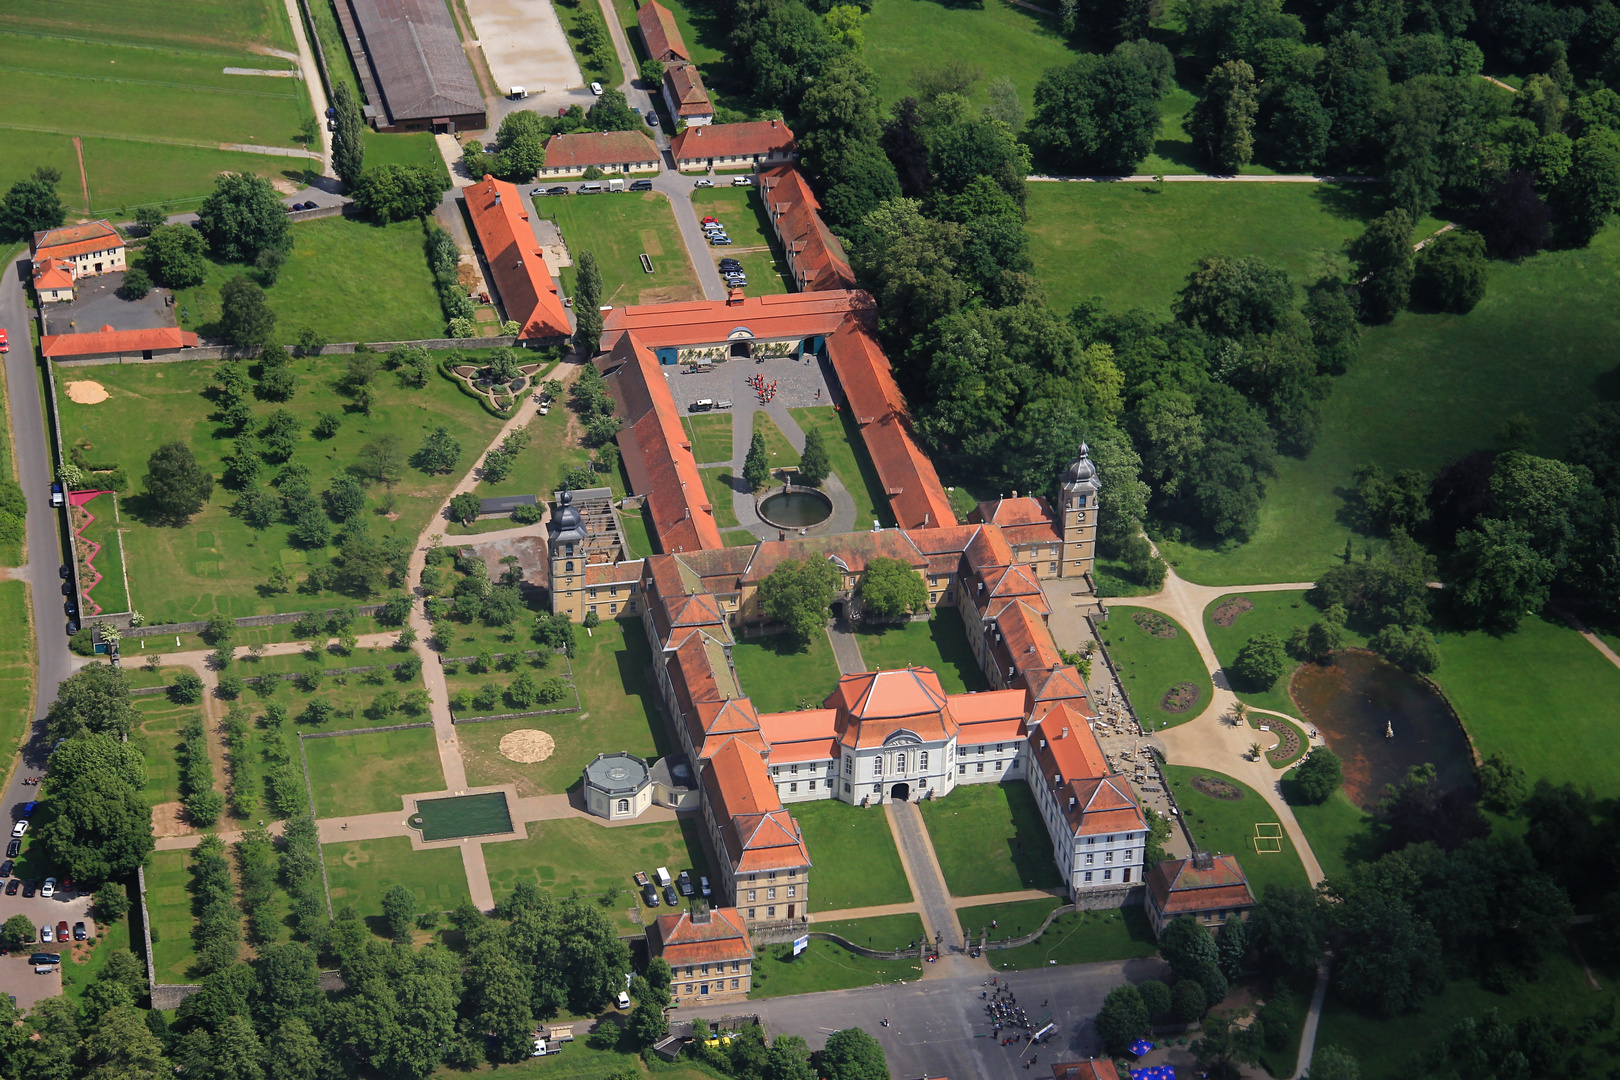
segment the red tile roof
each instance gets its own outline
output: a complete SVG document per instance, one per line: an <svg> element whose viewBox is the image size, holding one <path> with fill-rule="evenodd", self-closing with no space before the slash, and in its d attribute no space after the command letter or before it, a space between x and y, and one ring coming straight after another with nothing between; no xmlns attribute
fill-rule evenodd
<svg viewBox="0 0 1620 1080"><path fill-rule="evenodd" d="M52 335L45 335L41 341L42 352L46 357L59 358L153 351L170 351L197 346L199 335L172 327L139 330L103 330L98 332Z"/></svg>
<svg viewBox="0 0 1620 1080"><path fill-rule="evenodd" d="M959 742L977 744L1020 740L1025 736L1026 696L1024 690L1010 689L975 693L954 694L949 696L950 713L959 725Z"/></svg>
<svg viewBox="0 0 1620 1080"><path fill-rule="evenodd" d="M653 0L647 0L637 13L638 23L648 54L652 59L662 62L672 60L690 60L690 56L672 13L667 8Z"/></svg>
<svg viewBox="0 0 1620 1080"><path fill-rule="evenodd" d="M783 165L759 171L759 184L768 212L801 291L821 291L853 288L855 279L841 245L820 217L821 205L800 171L792 165Z"/></svg>
<svg viewBox="0 0 1620 1080"><path fill-rule="evenodd" d="M618 331L631 330L648 349L675 346L723 343L737 330L764 341L833 334L853 306L871 304L865 294L836 291L746 297L740 305L721 301L698 301L653 305L634 305L616 308L604 319L604 337Z"/></svg>
<svg viewBox="0 0 1620 1080"><path fill-rule="evenodd" d="M659 546L666 553L724 546L703 483L672 396L655 356L629 333L621 336L604 368L609 368L607 383L627 424L618 434L624 463L633 490L647 501Z"/></svg>
<svg viewBox="0 0 1620 1080"><path fill-rule="evenodd" d="M760 752L734 738L726 741L708 760L703 770L704 800L719 830L721 841L736 873L812 865L797 824L782 807Z"/></svg>
<svg viewBox="0 0 1620 1080"><path fill-rule="evenodd" d="M676 161L717 158L766 157L774 154L791 153L796 149L794 135L783 121L770 120L742 123L702 125L687 128L672 140L672 152ZM850 287L846 282L840 288Z"/></svg>
<svg viewBox="0 0 1620 1080"><path fill-rule="evenodd" d="M655 165L660 155L652 141L636 130L609 132L588 132L552 135L545 145L545 167L549 169L586 168L594 165L606 169L612 169L627 165Z"/></svg>
<svg viewBox="0 0 1620 1080"><path fill-rule="evenodd" d="M124 242L110 222L104 219L34 233L31 242L32 257L36 259L67 258L78 255L124 247Z"/></svg>
<svg viewBox="0 0 1620 1080"><path fill-rule="evenodd" d="M518 336L529 339L567 337L572 331L568 316L529 220L529 215L517 186L486 175L480 182L463 190L466 205L507 317L523 326Z"/></svg>
<svg viewBox="0 0 1620 1080"><path fill-rule="evenodd" d="M35 265L34 284L36 291L50 289L71 289L74 285L74 279L71 270L72 263L62 260L51 258L37 261Z"/></svg>
<svg viewBox="0 0 1620 1080"><path fill-rule="evenodd" d="M666 69L664 79L669 95L677 104L677 117L682 118L713 115L713 107L697 68L689 64L678 64Z"/></svg>
<svg viewBox="0 0 1620 1080"><path fill-rule="evenodd" d="M1147 884L1159 909L1171 915L1210 910L1229 910L1256 906L1256 901L1240 865L1232 855L1214 854L1210 870L1197 869L1193 860L1186 859L1164 860L1152 868L1147 875Z"/></svg>
<svg viewBox="0 0 1620 1080"><path fill-rule="evenodd" d="M744 921L736 908L711 908L706 922L697 921L690 910L677 914L660 916L647 932L651 956L663 958L673 967L747 960L753 960L753 946Z"/></svg>
<svg viewBox="0 0 1620 1080"><path fill-rule="evenodd" d="M944 741L957 733L959 727L949 711L949 701L935 673L925 666L895 670L844 675L824 705L837 711L836 731L839 741L846 746L866 747L879 745L896 732L909 731L925 742Z"/></svg>
<svg viewBox="0 0 1620 1080"><path fill-rule="evenodd" d="M1085 1062L1052 1064L1051 1068L1053 1080L1120 1080L1117 1070L1112 1060L1108 1059L1093 1060Z"/></svg>
<svg viewBox="0 0 1620 1080"><path fill-rule="evenodd" d="M1008 542L1014 545L1057 542L1061 539L1055 523L1055 517L1045 497L1027 497L1005 498L982 502L967 516L970 522L990 521L1001 527Z"/></svg>
<svg viewBox="0 0 1620 1080"><path fill-rule="evenodd" d="M585 585L590 586L597 586L613 584L634 583L639 581L643 567L643 559L613 563L604 563L588 564L585 568Z"/></svg>
<svg viewBox="0 0 1620 1080"><path fill-rule="evenodd" d="M1050 710L1031 730L1029 737L1038 776L1031 776L1032 783L1045 783L1064 814L1073 835L1113 834L1146 830L1146 823L1123 778L1113 774L1085 716L1065 703Z"/></svg>

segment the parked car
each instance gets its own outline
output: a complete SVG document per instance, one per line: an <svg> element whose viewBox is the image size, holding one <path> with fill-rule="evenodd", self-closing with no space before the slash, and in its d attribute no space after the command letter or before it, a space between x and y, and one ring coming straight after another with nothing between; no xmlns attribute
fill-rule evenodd
<svg viewBox="0 0 1620 1080"><path fill-rule="evenodd" d="M9 842L6 851L6 857L13 859L17 857L20 853L22 844L20 839L14 839Z"/></svg>
<svg viewBox="0 0 1620 1080"><path fill-rule="evenodd" d="M58 964L62 961L59 953L51 952L36 952L31 955L30 962L36 964Z"/></svg>
<svg viewBox="0 0 1620 1080"><path fill-rule="evenodd" d="M711 246L729 246L733 243L729 236L721 234L716 235L710 235L709 240Z"/></svg>
<svg viewBox="0 0 1620 1080"><path fill-rule="evenodd" d="M9 345L7 333L6 329L0 328L0 353L4 353L9 352Z"/></svg>
<svg viewBox="0 0 1620 1080"><path fill-rule="evenodd" d="M731 186L736 187L754 186L754 181L752 177L748 176L737 176L732 179Z"/></svg>
<svg viewBox="0 0 1620 1080"><path fill-rule="evenodd" d="M5 895L9 896L13 896L17 894L22 884L21 879L13 878L8 881L5 891Z"/></svg>
<svg viewBox="0 0 1620 1080"><path fill-rule="evenodd" d="M70 577L71 570L68 564L61 564L59 567L59 577L65 580Z"/></svg>
<svg viewBox="0 0 1620 1080"><path fill-rule="evenodd" d="M26 880L23 885L22 894L25 898L31 898L35 896L37 892L38 886L36 882L32 880Z"/></svg>
<svg viewBox="0 0 1620 1080"><path fill-rule="evenodd" d="M0 878L7 878L11 877L14 866L14 860L7 859L0 863Z"/></svg>
<svg viewBox="0 0 1620 1080"><path fill-rule="evenodd" d="M48 877L44 882L41 891L42 898L50 898L55 895L57 883L55 877Z"/></svg>
<svg viewBox="0 0 1620 1080"><path fill-rule="evenodd" d="M677 882L680 894L684 897L691 897L696 892L692 883L689 871L684 870L678 875Z"/></svg>
<svg viewBox="0 0 1620 1080"><path fill-rule="evenodd" d="M702 178L695 181L694 186L696 188L712 188L714 185L712 179Z"/></svg>
<svg viewBox="0 0 1620 1080"><path fill-rule="evenodd" d="M63 920L56 925L56 939L60 942L70 940L70 929L67 921Z"/></svg>
<svg viewBox="0 0 1620 1080"><path fill-rule="evenodd" d="M709 220L702 223L701 228L707 232L725 232L725 226L720 222L716 220Z"/></svg>
<svg viewBox="0 0 1620 1080"><path fill-rule="evenodd" d="M673 885L665 885L663 892L664 898L667 904L672 907L678 906L679 901Z"/></svg>
<svg viewBox="0 0 1620 1080"><path fill-rule="evenodd" d="M658 127L658 120L655 111L648 111L645 115L645 121L650 126Z"/></svg>
<svg viewBox="0 0 1620 1080"><path fill-rule="evenodd" d="M536 187L529 192L531 197L540 197L550 194L550 189L542 187Z"/></svg>
<svg viewBox="0 0 1620 1080"><path fill-rule="evenodd" d="M700 893L706 899L711 897L712 891L709 880L705 875L700 878Z"/></svg>
<svg viewBox="0 0 1620 1080"><path fill-rule="evenodd" d="M30 824L25 820L20 820L14 823L12 834L13 838L20 838L24 836L28 830Z"/></svg>
<svg viewBox="0 0 1620 1080"><path fill-rule="evenodd" d="M547 189L547 194L555 196L560 195L566 195L570 193L568 188L564 185L558 185Z"/></svg>
<svg viewBox="0 0 1620 1080"><path fill-rule="evenodd" d="M653 181L646 179L633 181L630 185L628 190L633 192L650 191L653 189Z"/></svg>
<svg viewBox="0 0 1620 1080"><path fill-rule="evenodd" d="M706 216L701 219L701 224L706 225L718 223L718 219L712 216Z"/></svg>
<svg viewBox="0 0 1620 1080"><path fill-rule="evenodd" d="M59 482L53 482L51 486L51 492L50 503L53 508L58 508L64 505L65 497L62 484Z"/></svg>
<svg viewBox="0 0 1620 1080"><path fill-rule="evenodd" d="M52 926L48 924L43 924L40 929L40 941L44 943L51 943L54 939L54 931Z"/></svg>
<svg viewBox="0 0 1620 1080"><path fill-rule="evenodd" d="M24 818L31 818L37 810L37 801L30 801L25 803L20 814Z"/></svg>
<svg viewBox="0 0 1620 1080"><path fill-rule="evenodd" d="M625 991L620 991L617 996L616 1003L621 1010L629 1010L631 1007L631 1001L628 995Z"/></svg>
<svg viewBox="0 0 1620 1080"><path fill-rule="evenodd" d="M659 896L656 887L649 882L643 887L643 899L648 907L656 907L660 906Z"/></svg>
<svg viewBox="0 0 1620 1080"><path fill-rule="evenodd" d="M598 96L602 95L604 91L602 85L598 82L594 81L590 83L590 89L593 95Z"/></svg>
<svg viewBox="0 0 1620 1080"><path fill-rule="evenodd" d="M75 941L82 941L87 940L88 935L86 925L84 921L77 921L73 926L72 934Z"/></svg>

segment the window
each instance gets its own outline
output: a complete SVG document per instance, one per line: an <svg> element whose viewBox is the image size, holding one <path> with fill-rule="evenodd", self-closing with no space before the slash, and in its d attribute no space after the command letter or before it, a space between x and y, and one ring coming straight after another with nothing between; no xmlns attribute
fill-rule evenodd
<svg viewBox="0 0 1620 1080"><path fill-rule="evenodd" d="M959 775L966 775L966 764L958 764Z"/></svg>
<svg viewBox="0 0 1620 1080"><path fill-rule="evenodd" d="M937 593L930 593L929 599L930 604L937 603Z"/></svg>
<svg viewBox="0 0 1620 1080"><path fill-rule="evenodd" d="M777 875L777 871L770 871L767 875L767 882L775 882Z"/></svg>
<svg viewBox="0 0 1620 1080"><path fill-rule="evenodd" d="M610 614L616 614L618 610L618 605L616 602L610 604Z"/></svg>
<svg viewBox="0 0 1620 1080"><path fill-rule="evenodd" d="M708 964L703 964L701 968L701 974L706 978L710 973Z"/></svg>
<svg viewBox="0 0 1620 1080"><path fill-rule="evenodd" d="M976 773L983 773L985 768L984 762L978 762L976 766Z"/></svg>
<svg viewBox="0 0 1620 1080"><path fill-rule="evenodd" d="M843 791L846 795L851 793L851 784L846 780L843 785Z"/></svg>
<svg viewBox="0 0 1620 1080"><path fill-rule="evenodd" d="M1112 875L1112 871L1108 869L1103 870L1103 880L1111 880Z"/></svg>
<svg viewBox="0 0 1620 1080"><path fill-rule="evenodd" d="M685 985L685 993L690 995L694 992L694 988L693 984L689 983Z"/></svg>
<svg viewBox="0 0 1620 1080"><path fill-rule="evenodd" d="M845 756L844 761L844 774L847 776L852 774L852 765L853 759L849 756Z"/></svg>
<svg viewBox="0 0 1620 1080"><path fill-rule="evenodd" d="M1004 744L998 743L996 746L996 753L999 754L1004 752Z"/></svg>
<svg viewBox="0 0 1620 1080"><path fill-rule="evenodd" d="M923 751L919 753L919 762L918 766L919 770L926 771L928 767L928 752Z"/></svg>
<svg viewBox="0 0 1620 1080"><path fill-rule="evenodd" d="M1084 872L1083 880L1088 883L1092 881L1093 875L1091 871Z"/></svg>
<svg viewBox="0 0 1620 1080"><path fill-rule="evenodd" d="M996 761L994 764L995 771L1000 771L1004 764L1000 761Z"/></svg>
<svg viewBox="0 0 1620 1080"><path fill-rule="evenodd" d="M1085 865L1092 865L1094 862L1095 856L1092 852L1085 855ZM752 895L750 895L750 899L752 899Z"/></svg>
<svg viewBox="0 0 1620 1080"><path fill-rule="evenodd" d="M796 886L792 885L788 885L786 894L789 899L796 897Z"/></svg>
<svg viewBox="0 0 1620 1080"><path fill-rule="evenodd" d="M756 917L756 909L752 907L747 909L747 918L753 921ZM750 898L752 898L752 894L750 894Z"/></svg>
<svg viewBox="0 0 1620 1080"><path fill-rule="evenodd" d="M776 906L767 906L767 918L776 918Z"/></svg>
<svg viewBox="0 0 1620 1080"><path fill-rule="evenodd" d="M771 771L771 776L779 776L781 773L781 766L772 766Z"/></svg>
<svg viewBox="0 0 1620 1080"><path fill-rule="evenodd" d="M872 792L880 794L882 790L882 783L875 783L872 787Z"/></svg>
<svg viewBox="0 0 1620 1080"><path fill-rule="evenodd" d="M690 965L686 967L686 974L685 972L687 978L692 978L694 974L694 968Z"/></svg>
<svg viewBox="0 0 1620 1080"><path fill-rule="evenodd" d="M734 973L740 970L740 962L734 960L732 963L731 969ZM735 982L733 985L735 986Z"/></svg>
<svg viewBox="0 0 1620 1080"><path fill-rule="evenodd" d="M609 592L609 596L617 596L617 585L610 585Z"/></svg>
<svg viewBox="0 0 1620 1080"><path fill-rule="evenodd" d="M1130 868L1126 868L1123 872L1123 876L1122 880L1129 883L1131 880L1132 872Z"/></svg>
<svg viewBox="0 0 1620 1080"><path fill-rule="evenodd" d="M817 782L814 778L808 781L808 791L815 791L817 788Z"/></svg>
<svg viewBox="0 0 1620 1080"><path fill-rule="evenodd" d="M906 770L906 754L902 752L896 755L896 771L903 774Z"/></svg>
<svg viewBox="0 0 1620 1080"><path fill-rule="evenodd" d="M873 774L876 775L881 775L883 772L883 765L881 755L873 758L874 767Z"/></svg>
<svg viewBox="0 0 1620 1080"><path fill-rule="evenodd" d="M756 900L756 894L757 890L750 889L747 893L747 900L751 903Z"/></svg>
<svg viewBox="0 0 1620 1080"><path fill-rule="evenodd" d="M735 990L739 988L739 980L734 977L731 981L731 989Z"/></svg>
<svg viewBox="0 0 1620 1080"><path fill-rule="evenodd" d="M620 799L618 802L618 813L627 813L630 808L628 799Z"/></svg>
<svg viewBox="0 0 1620 1080"><path fill-rule="evenodd" d="M571 560L566 562L565 567L565 571L570 573L574 571L574 564Z"/></svg>
<svg viewBox="0 0 1620 1080"><path fill-rule="evenodd" d="M797 793L798 789L798 782L789 782L789 789L790 793Z"/></svg>
<svg viewBox="0 0 1620 1080"><path fill-rule="evenodd" d="M797 775L799 771L799 766L796 764L792 764L790 767L790 775Z"/></svg>
<svg viewBox="0 0 1620 1080"><path fill-rule="evenodd" d="M982 744L976 747L976 752L980 755L984 755L987 751L987 746Z"/></svg>
<svg viewBox="0 0 1620 1080"><path fill-rule="evenodd" d="M1111 864L1114 860L1114 852L1110 851L1105 853L1105 863L1109 863Z"/></svg>
<svg viewBox="0 0 1620 1080"><path fill-rule="evenodd" d="M597 598L598 594L598 590L594 587L589 590L589 598L593 600Z"/></svg>

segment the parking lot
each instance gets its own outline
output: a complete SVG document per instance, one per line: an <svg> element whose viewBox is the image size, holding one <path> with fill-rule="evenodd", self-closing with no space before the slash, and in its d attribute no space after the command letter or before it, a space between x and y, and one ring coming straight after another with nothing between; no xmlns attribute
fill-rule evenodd
<svg viewBox="0 0 1620 1080"><path fill-rule="evenodd" d="M26 1009L38 1000L60 994L62 990L60 967L54 966L49 974L36 974L28 956L34 951L67 953L76 945L71 941L66 946L37 942L10 955L0 956L0 992L15 996L18 1007ZM90 894L66 894L59 892L49 899L39 896L24 898L20 892L10 896L0 895L0 923L19 913L28 916L38 936L40 926L48 924L55 928L59 922L67 922L70 929L76 922L83 921L92 939L97 930L89 915L92 899ZM86 952L93 941L85 941L75 947Z"/></svg>
<svg viewBox="0 0 1620 1080"><path fill-rule="evenodd" d="M106 325L118 330L163 328L176 325L175 310L168 305L169 291L155 287L141 300L125 300L117 294L125 277L121 271L80 279L75 286L75 298L72 302L46 304L47 333L96 332Z"/></svg>

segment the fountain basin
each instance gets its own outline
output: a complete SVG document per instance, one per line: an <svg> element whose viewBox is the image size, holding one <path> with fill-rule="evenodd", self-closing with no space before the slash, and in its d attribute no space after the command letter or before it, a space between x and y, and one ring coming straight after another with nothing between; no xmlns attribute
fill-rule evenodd
<svg viewBox="0 0 1620 1080"><path fill-rule="evenodd" d="M831 516L833 508L831 498L819 490L803 487L791 487L767 496L758 503L757 510L761 519L768 524L783 529L799 529L821 524Z"/></svg>

